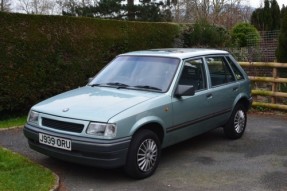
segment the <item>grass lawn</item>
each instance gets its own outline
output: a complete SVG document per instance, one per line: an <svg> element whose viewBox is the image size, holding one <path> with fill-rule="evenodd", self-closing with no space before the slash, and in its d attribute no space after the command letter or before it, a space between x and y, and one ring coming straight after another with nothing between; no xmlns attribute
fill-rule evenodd
<svg viewBox="0 0 287 191"><path fill-rule="evenodd" d="M10 119L0 120L0 128L4 128L17 126L21 126L25 124L27 119L27 116L21 116L23 117L12 118Z"/></svg>
<svg viewBox="0 0 287 191"><path fill-rule="evenodd" d="M12 152L4 148L0 147L0 191L13 191L11 190L19 191L46 191L50 190L53 186L55 182L55 178L50 170L44 168L37 164L32 163L32 162L18 154Z"/></svg>
<svg viewBox="0 0 287 191"><path fill-rule="evenodd" d="M14 153L0 146L0 191L48 191L53 188L55 181L55 177L56 178L50 170L32 162L26 158L16 153ZM0 121L0 128L5 128L24 125L26 121L26 116L16 118L4 120Z"/></svg>

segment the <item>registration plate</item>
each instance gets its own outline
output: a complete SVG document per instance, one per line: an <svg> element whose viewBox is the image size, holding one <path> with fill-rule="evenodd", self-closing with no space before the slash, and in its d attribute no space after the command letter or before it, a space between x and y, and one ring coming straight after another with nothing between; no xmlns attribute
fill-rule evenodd
<svg viewBox="0 0 287 191"><path fill-rule="evenodd" d="M53 136L40 133L39 134L39 141L42 145L43 144L58 148L71 151L72 147L71 142L71 140L66 139Z"/></svg>

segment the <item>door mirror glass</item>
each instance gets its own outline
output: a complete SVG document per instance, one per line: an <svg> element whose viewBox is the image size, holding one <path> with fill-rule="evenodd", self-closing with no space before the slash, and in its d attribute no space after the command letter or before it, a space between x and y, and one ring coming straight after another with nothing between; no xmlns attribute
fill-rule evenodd
<svg viewBox="0 0 287 191"><path fill-rule="evenodd" d="M175 93L175 97L188 96L193 96L195 94L195 90L194 86L190 85L178 85L176 90Z"/></svg>

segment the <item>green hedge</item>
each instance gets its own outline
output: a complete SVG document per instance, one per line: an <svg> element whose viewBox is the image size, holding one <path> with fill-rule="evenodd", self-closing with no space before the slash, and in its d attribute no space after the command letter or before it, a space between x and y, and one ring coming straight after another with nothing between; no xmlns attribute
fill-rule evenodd
<svg viewBox="0 0 287 191"><path fill-rule="evenodd" d="M128 51L155 48L172 47L175 36L179 34L179 26L174 24L160 23L131 22L123 21L107 20L58 16L47 16L18 14L0 13L0 114L15 112L26 112L34 104L46 98L56 94L76 87L85 85L89 77L93 76L108 62L116 55Z"/></svg>

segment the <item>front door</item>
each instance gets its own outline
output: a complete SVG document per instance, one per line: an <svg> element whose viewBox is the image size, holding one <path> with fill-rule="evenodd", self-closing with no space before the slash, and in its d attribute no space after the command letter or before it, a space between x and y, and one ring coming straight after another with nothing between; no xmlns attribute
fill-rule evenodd
<svg viewBox="0 0 287 191"><path fill-rule="evenodd" d="M201 124L206 123L204 119L213 112L209 109L210 101L209 93L205 69L204 62L203 58L196 59L186 60L183 67L178 83L180 85L192 85L195 89L195 95L191 96L181 96L180 98L174 97L172 98L173 126L168 128L167 129L167 136L166 136L168 144L173 144L180 141L184 140L199 134L210 127Z"/></svg>

